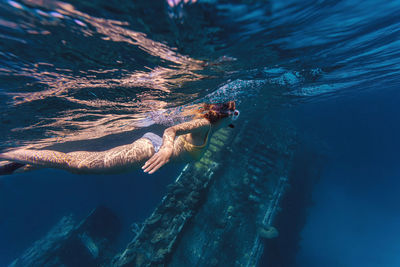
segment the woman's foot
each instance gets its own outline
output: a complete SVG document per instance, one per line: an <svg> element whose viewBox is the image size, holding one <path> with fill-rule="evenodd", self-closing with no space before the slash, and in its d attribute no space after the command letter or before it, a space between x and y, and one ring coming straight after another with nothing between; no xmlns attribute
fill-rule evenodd
<svg viewBox="0 0 400 267"><path fill-rule="evenodd" d="M9 175L14 173L14 171L26 165L22 163L12 162L11 163L7 163L1 166L0 167L0 175Z"/></svg>

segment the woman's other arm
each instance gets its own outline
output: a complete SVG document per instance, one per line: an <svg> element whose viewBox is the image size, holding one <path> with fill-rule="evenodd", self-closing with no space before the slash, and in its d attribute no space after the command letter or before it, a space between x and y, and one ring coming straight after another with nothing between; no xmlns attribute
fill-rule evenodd
<svg viewBox="0 0 400 267"><path fill-rule="evenodd" d="M144 165L142 168L146 173L152 174L165 164L168 163L172 155L174 146L174 141L176 136L196 132L194 131L199 131L210 126L210 122L206 119L196 119L189 122L182 123L168 128L164 131L163 138L163 143L159 151L152 156Z"/></svg>

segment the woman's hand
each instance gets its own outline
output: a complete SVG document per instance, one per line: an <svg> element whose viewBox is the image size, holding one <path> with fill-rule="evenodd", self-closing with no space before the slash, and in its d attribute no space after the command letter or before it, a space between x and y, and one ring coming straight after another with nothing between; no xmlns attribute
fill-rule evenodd
<svg viewBox="0 0 400 267"><path fill-rule="evenodd" d="M159 151L152 156L144 165L142 168L146 173L152 174L165 164L169 162L170 158L172 155L173 149L171 148L165 147L161 147Z"/></svg>

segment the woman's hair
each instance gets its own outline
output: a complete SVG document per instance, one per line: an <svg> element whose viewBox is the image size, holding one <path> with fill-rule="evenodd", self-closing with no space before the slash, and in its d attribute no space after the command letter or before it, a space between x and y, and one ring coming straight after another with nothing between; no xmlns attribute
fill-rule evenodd
<svg viewBox="0 0 400 267"><path fill-rule="evenodd" d="M233 101L228 101L230 102L222 103L206 104L206 103L199 107L199 116L205 118L210 121L211 124L215 123L221 119L229 116L230 112L231 112L235 111L235 102Z"/></svg>

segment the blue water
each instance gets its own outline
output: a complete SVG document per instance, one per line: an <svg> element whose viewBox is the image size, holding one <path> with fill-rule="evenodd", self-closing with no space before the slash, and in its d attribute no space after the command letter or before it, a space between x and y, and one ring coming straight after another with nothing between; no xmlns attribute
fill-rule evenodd
<svg viewBox="0 0 400 267"><path fill-rule="evenodd" d="M245 1L203 1L177 9L170 9L164 1L10 1L0 1L0 148L4 150L22 146L39 147L51 146L66 150L81 147L96 148L130 142L135 139L150 111L174 109L195 102L237 100L242 118L281 113L296 126L304 152L299 151L297 183L301 183L302 175L312 168L320 169L319 180L303 182L310 201L304 201L304 217L298 221L300 240L290 244L290 238L279 247L282 257L276 257L275 266L400 266L400 243L397 238L400 219L398 209L400 168L397 161L400 144L397 138L400 133L398 103L400 99L400 1ZM79 218L84 217L97 204L106 204L116 211L125 224L143 220L150 213L183 166L169 165L151 177L136 171L127 174L108 176L81 176L55 170L43 170L0 178L0 266L8 264L45 233L62 215L73 213ZM122 247L132 237L126 234L120 241ZM296 213L288 213L288 220L296 222ZM255 104L255 96L261 101L266 105Z"/></svg>
<svg viewBox="0 0 400 267"><path fill-rule="evenodd" d="M400 215L397 210L397 204L400 199L398 178L400 173L396 155L400 148L400 143L397 137L400 132L398 121L397 104L400 96L399 92L388 88L386 94L371 92L358 96L357 101L349 99L339 99L333 103L324 101L301 108L299 122L307 128L306 132L316 134L322 138L325 143L329 145L328 159L322 173L321 179L315 187L313 194L314 203L308 212L307 222L302 232L301 248L297 258L297 266L398 266L400 262L399 254L400 242L396 236L400 219ZM313 112L318 109L318 116ZM315 115L302 117L311 113Z"/></svg>

